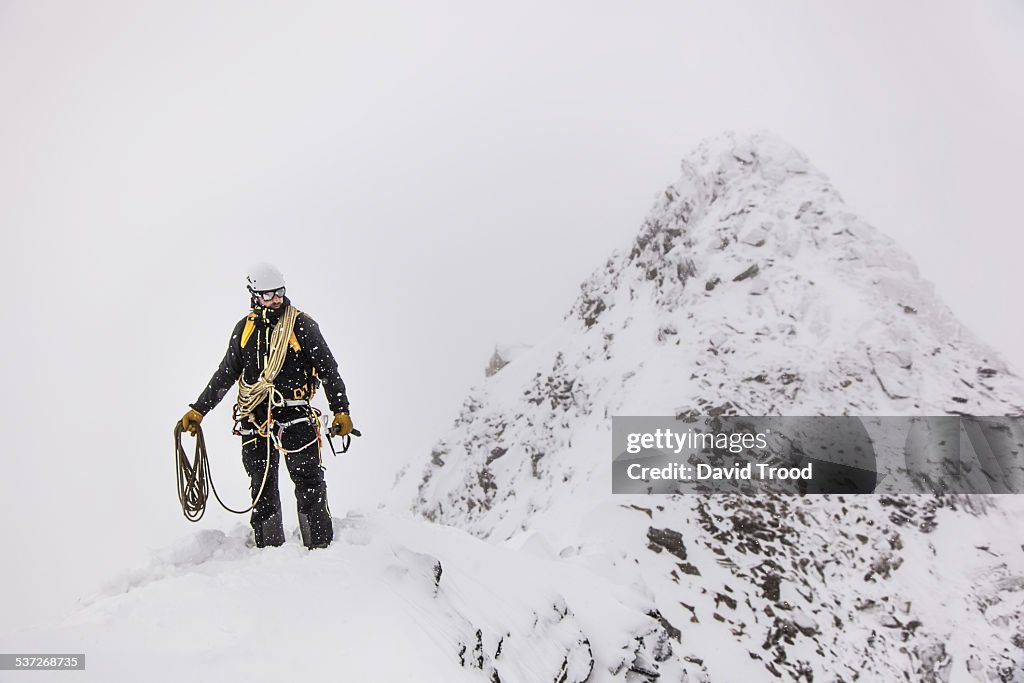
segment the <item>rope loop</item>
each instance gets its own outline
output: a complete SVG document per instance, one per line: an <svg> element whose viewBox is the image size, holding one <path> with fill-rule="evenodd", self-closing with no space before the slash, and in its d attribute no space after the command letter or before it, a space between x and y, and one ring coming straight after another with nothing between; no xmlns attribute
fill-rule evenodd
<svg viewBox="0 0 1024 683"><path fill-rule="evenodd" d="M196 425L196 445L193 459L190 461L181 443L182 425L178 420L174 430L175 454L178 496L184 516L191 522L198 522L204 515L211 487L217 500L224 509L235 514L247 514L255 508L264 493L270 467L269 449L260 489L249 508L242 510L236 510L226 505L220 497L210 475L209 462L204 437L201 426Z"/></svg>

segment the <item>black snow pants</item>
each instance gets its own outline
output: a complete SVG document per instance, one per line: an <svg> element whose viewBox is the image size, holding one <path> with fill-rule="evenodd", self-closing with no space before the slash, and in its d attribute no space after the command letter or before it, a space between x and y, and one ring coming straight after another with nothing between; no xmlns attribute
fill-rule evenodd
<svg viewBox="0 0 1024 683"><path fill-rule="evenodd" d="M285 450L294 451L284 456L287 469L294 486L300 531L304 545L311 548L325 548L333 541L333 527L328 507L326 485L315 428L311 421L305 420L285 427L281 436L281 444ZM270 465L262 495L250 517L257 547L280 546L285 540L283 528L278 480L280 454L271 441L270 448ZM267 439L255 434L243 436L242 460L250 480L252 499L259 493L267 461ZM301 407L285 407L274 411L275 420L283 423L308 415L308 409ZM265 414L264 409L257 409L256 415Z"/></svg>

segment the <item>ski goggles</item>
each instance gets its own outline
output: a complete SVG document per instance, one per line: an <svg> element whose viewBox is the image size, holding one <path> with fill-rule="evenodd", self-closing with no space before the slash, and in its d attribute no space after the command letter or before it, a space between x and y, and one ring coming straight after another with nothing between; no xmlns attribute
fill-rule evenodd
<svg viewBox="0 0 1024 683"><path fill-rule="evenodd" d="M274 290L260 291L254 292L254 295L263 300L268 302L272 300L276 297L284 297L286 290L285 286Z"/></svg>

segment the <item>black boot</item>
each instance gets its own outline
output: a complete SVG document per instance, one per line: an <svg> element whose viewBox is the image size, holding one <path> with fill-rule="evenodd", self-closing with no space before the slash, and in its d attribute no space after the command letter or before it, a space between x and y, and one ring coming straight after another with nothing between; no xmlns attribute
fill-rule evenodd
<svg viewBox="0 0 1024 683"><path fill-rule="evenodd" d="M277 512L267 519L260 522L253 522L253 527L256 547L261 548L269 546L281 546L285 541L281 513Z"/></svg>
<svg viewBox="0 0 1024 683"><path fill-rule="evenodd" d="M333 540L333 525L330 516L325 510L322 514L312 515L304 513L298 513L300 534L304 545L308 548L327 548Z"/></svg>

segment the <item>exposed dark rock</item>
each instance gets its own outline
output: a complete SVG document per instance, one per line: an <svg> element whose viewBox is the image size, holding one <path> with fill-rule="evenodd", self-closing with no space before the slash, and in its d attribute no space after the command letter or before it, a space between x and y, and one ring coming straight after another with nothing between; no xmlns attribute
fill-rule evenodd
<svg viewBox="0 0 1024 683"><path fill-rule="evenodd" d="M689 563L678 563L677 566L685 573L689 575L700 576L701 574L697 567Z"/></svg>
<svg viewBox="0 0 1024 683"><path fill-rule="evenodd" d="M752 277L758 274L759 270L759 266L757 264L753 264L742 272L733 278L733 281L736 282L742 281Z"/></svg>
<svg viewBox="0 0 1024 683"><path fill-rule="evenodd" d="M657 340L660 342L664 342L678 334L677 328L673 325L666 325L659 328L657 335Z"/></svg>
<svg viewBox="0 0 1024 683"><path fill-rule="evenodd" d="M474 648L474 659L476 668L483 670L484 662L482 636L482 632L479 628L476 632L476 644Z"/></svg>
<svg viewBox="0 0 1024 683"><path fill-rule="evenodd" d="M493 376L509 363L509 361L502 357L498 349L495 349L485 369L485 377L491 377Z"/></svg>
<svg viewBox="0 0 1024 683"><path fill-rule="evenodd" d="M631 509L643 512L650 518L654 517L653 516L653 512L650 508L646 508L632 504L621 506L627 509Z"/></svg>
<svg viewBox="0 0 1024 683"><path fill-rule="evenodd" d="M699 619L696 615L695 607L682 602L679 602L680 605L691 613L690 623L699 623Z"/></svg>
<svg viewBox="0 0 1024 683"><path fill-rule="evenodd" d="M674 639L678 642L681 642L681 631L673 626L658 610L653 610L655 611L648 612L648 616L657 619L669 637Z"/></svg>
<svg viewBox="0 0 1024 683"><path fill-rule="evenodd" d="M531 472L534 478L540 479L542 476L542 472L539 465L544 456L543 452L536 451L536 452L531 453L530 457L531 467Z"/></svg>
<svg viewBox="0 0 1024 683"><path fill-rule="evenodd" d="M726 604L729 608L735 610L737 605L737 601L733 598L729 596L725 595L721 593L715 593L714 601L716 608L722 603Z"/></svg>
<svg viewBox="0 0 1024 683"><path fill-rule="evenodd" d="M660 552L664 549L682 560L687 560L687 555L684 543L680 533L671 529L657 529L650 527L647 534L650 548L656 552Z"/></svg>
<svg viewBox="0 0 1024 683"><path fill-rule="evenodd" d="M781 576L775 574L771 574L765 577L761 585L762 591L762 596L773 602L777 602L780 598L780 594Z"/></svg>
<svg viewBox="0 0 1024 683"><path fill-rule="evenodd" d="M443 571L443 569L440 561L438 560L433 567L433 574L435 587L439 587L439 585Z"/></svg>

